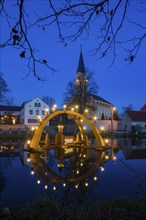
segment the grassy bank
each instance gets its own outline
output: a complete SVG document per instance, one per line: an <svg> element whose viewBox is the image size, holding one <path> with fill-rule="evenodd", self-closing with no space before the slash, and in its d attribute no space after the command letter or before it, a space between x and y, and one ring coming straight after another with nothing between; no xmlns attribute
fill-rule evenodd
<svg viewBox="0 0 146 220"><path fill-rule="evenodd" d="M88 220L86 219L97 220L138 220L138 219L142 220L146 219L146 196L144 198L134 201L127 199L114 199L105 201L99 205L91 204L86 201L85 204L81 204L78 206L71 202L67 204L60 204L59 200L48 198L40 198L34 202L30 203L19 209L11 210L10 211L9 215L1 216L2 220L6 219L11 220L35 220L33 219L42 220Z"/></svg>

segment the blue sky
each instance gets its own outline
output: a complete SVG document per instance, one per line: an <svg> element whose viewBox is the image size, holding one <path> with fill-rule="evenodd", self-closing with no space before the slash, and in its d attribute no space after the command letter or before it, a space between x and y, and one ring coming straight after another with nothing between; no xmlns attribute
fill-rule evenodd
<svg viewBox="0 0 146 220"><path fill-rule="evenodd" d="M95 72L95 80L99 88L98 95L115 105L120 112L122 111L122 107L132 104L136 110L140 109L146 102L146 41L142 46L135 61L131 64L124 62L125 54L121 48L118 48L118 56L116 61L110 69L111 57L109 56L98 61L96 56L91 56L90 51L91 49L95 48L97 41L92 34L85 40L83 36L78 41L68 43L67 47L57 41L58 39L56 26L52 25L46 32L40 31L38 34L34 29L30 34L33 44L38 50L38 55L46 59L51 66L58 70L55 74L51 74L45 69L38 69L41 74L48 77L48 80L43 82L38 80L31 75L29 75L26 79L22 79L27 75L28 70L26 66L26 61L19 58L20 51L10 48L1 49L0 54L0 70L4 75L4 77L11 91L11 94L14 98L14 105L21 105L24 101L32 99L36 97L51 96L56 100L57 105L62 106L67 83L75 78L75 76L78 64L80 49L80 44L82 47L85 67ZM9 30L6 27L6 23L1 23L1 39L3 40L7 35ZM131 35L135 36L135 30L129 26L128 29L123 31L123 36ZM41 2L39 0L35 6L37 10L40 6ZM135 13L135 18L141 22L143 21ZM133 17L133 9L130 10ZM44 9L42 6L42 13Z"/></svg>

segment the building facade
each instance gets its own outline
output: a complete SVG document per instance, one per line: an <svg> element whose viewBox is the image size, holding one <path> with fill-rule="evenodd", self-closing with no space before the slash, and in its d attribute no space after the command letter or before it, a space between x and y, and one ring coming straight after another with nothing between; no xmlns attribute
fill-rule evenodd
<svg viewBox="0 0 146 220"><path fill-rule="evenodd" d="M39 98L35 98L29 101L24 102L21 107L20 116L20 122L25 125L28 126L35 126L39 125L39 121L40 119L44 119L46 116L46 114L49 110L49 106Z"/></svg>

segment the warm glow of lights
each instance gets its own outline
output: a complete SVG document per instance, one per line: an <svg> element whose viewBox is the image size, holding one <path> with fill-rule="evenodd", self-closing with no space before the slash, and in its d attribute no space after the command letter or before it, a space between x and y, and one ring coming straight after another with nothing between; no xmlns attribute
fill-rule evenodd
<svg viewBox="0 0 146 220"><path fill-rule="evenodd" d="M64 181L63 186L66 187L66 183Z"/></svg>
<svg viewBox="0 0 146 220"><path fill-rule="evenodd" d="M72 108L70 109L73 111L76 109Z"/></svg>
<svg viewBox="0 0 146 220"><path fill-rule="evenodd" d="M97 181L97 176L94 176L94 181Z"/></svg>
<svg viewBox="0 0 146 220"><path fill-rule="evenodd" d="M48 189L48 185L47 184L43 187L46 189Z"/></svg>
<svg viewBox="0 0 146 220"><path fill-rule="evenodd" d="M84 125L83 129L86 130L86 127Z"/></svg>
<svg viewBox="0 0 146 220"><path fill-rule="evenodd" d="M100 168L103 173L104 169L105 171L104 166L101 166Z"/></svg>
<svg viewBox="0 0 146 220"><path fill-rule="evenodd" d="M80 107L77 105L75 105L75 109L78 109Z"/></svg>
<svg viewBox="0 0 146 220"><path fill-rule="evenodd" d="M28 146L31 142L29 139L27 142Z"/></svg>
<svg viewBox="0 0 146 220"><path fill-rule="evenodd" d="M31 171L31 175L34 175L34 169L32 167Z"/></svg>
<svg viewBox="0 0 146 220"><path fill-rule="evenodd" d="M57 105L55 104L52 106L55 108L57 108Z"/></svg>
<svg viewBox="0 0 146 220"><path fill-rule="evenodd" d="M77 170L76 173L79 174L79 170Z"/></svg>
<svg viewBox="0 0 146 220"><path fill-rule="evenodd" d="M80 166L83 166L83 163L81 163Z"/></svg>
<svg viewBox="0 0 146 220"><path fill-rule="evenodd" d="M83 157L86 158L86 154L84 154Z"/></svg>
<svg viewBox="0 0 146 220"><path fill-rule="evenodd" d="M112 160L116 161L118 159L116 158L118 157L114 156L113 155Z"/></svg>
<svg viewBox="0 0 146 220"><path fill-rule="evenodd" d="M80 119L80 122L83 122L83 119Z"/></svg>
<svg viewBox="0 0 146 220"><path fill-rule="evenodd" d="M78 184L76 184L75 186L76 190L78 188Z"/></svg>
<svg viewBox="0 0 146 220"><path fill-rule="evenodd" d="M88 113L88 109L85 109L85 113Z"/></svg>
<svg viewBox="0 0 146 220"><path fill-rule="evenodd" d="M93 116L95 117L92 119L97 120L97 116Z"/></svg>
<svg viewBox="0 0 146 220"><path fill-rule="evenodd" d="M37 182L37 184L40 184L40 179L38 179Z"/></svg>
<svg viewBox="0 0 146 220"><path fill-rule="evenodd" d="M31 127L31 130L34 131L35 129L35 127Z"/></svg>
<svg viewBox="0 0 146 220"><path fill-rule="evenodd" d="M100 129L102 131L104 131L104 127L102 125Z"/></svg>
<svg viewBox="0 0 146 220"><path fill-rule="evenodd" d="M56 190L56 186L53 186L53 190L55 191Z"/></svg>
<svg viewBox="0 0 146 220"><path fill-rule="evenodd" d="M63 105L64 110L66 110L67 106L68 105Z"/></svg>
<svg viewBox="0 0 146 220"><path fill-rule="evenodd" d="M27 159L27 162L30 162L31 161L29 156Z"/></svg>
<svg viewBox="0 0 146 220"><path fill-rule="evenodd" d="M88 187L88 182L85 182L85 186Z"/></svg>
<svg viewBox="0 0 146 220"><path fill-rule="evenodd" d="M116 107L113 107L112 110L115 111L116 109Z"/></svg>
<svg viewBox="0 0 146 220"><path fill-rule="evenodd" d="M108 151L107 153L106 151L105 158L105 159L109 159Z"/></svg>

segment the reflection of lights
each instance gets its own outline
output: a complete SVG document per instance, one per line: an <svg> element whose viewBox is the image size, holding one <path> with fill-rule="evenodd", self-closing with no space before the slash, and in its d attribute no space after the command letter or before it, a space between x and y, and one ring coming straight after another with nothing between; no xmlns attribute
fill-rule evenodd
<svg viewBox="0 0 146 220"><path fill-rule="evenodd" d="M56 186L54 184L53 188L54 192L56 190Z"/></svg>
<svg viewBox="0 0 146 220"><path fill-rule="evenodd" d="M66 183L64 181L63 186L66 187Z"/></svg>
<svg viewBox="0 0 146 220"><path fill-rule="evenodd" d="M43 187L46 189L48 189L48 185L47 184Z"/></svg>
<svg viewBox="0 0 146 220"><path fill-rule="evenodd" d="M116 158L118 157L114 156L113 155L112 160L116 161L118 159Z"/></svg>
<svg viewBox="0 0 146 220"><path fill-rule="evenodd" d="M85 182L85 186L88 187L88 182Z"/></svg>
<svg viewBox="0 0 146 220"><path fill-rule="evenodd" d="M79 170L77 170L76 173L79 174Z"/></svg>
<svg viewBox="0 0 146 220"><path fill-rule="evenodd" d="M105 152L105 159L109 159L109 155L108 152Z"/></svg>
<svg viewBox="0 0 146 220"><path fill-rule="evenodd" d="M104 130L104 127L102 125L100 129L103 133Z"/></svg>
<svg viewBox="0 0 146 220"><path fill-rule="evenodd" d="M97 181L97 176L94 176L93 180L94 178L94 181Z"/></svg>
<svg viewBox="0 0 146 220"><path fill-rule="evenodd" d="M29 139L27 142L28 146L31 142Z"/></svg>
<svg viewBox="0 0 146 220"><path fill-rule="evenodd" d="M38 177L37 182L37 184L40 184L40 177Z"/></svg>
<svg viewBox="0 0 146 220"><path fill-rule="evenodd" d="M34 170L35 169L31 168L31 175L34 175Z"/></svg>
<svg viewBox="0 0 146 220"><path fill-rule="evenodd" d="M30 162L31 161L30 156L28 156L27 161L28 162Z"/></svg>
<svg viewBox="0 0 146 220"><path fill-rule="evenodd" d="M106 138L105 141L106 146L108 146L109 142L108 138L107 140Z"/></svg>
<svg viewBox="0 0 146 220"><path fill-rule="evenodd" d="M103 165L101 165L100 168L102 172L105 170Z"/></svg>

